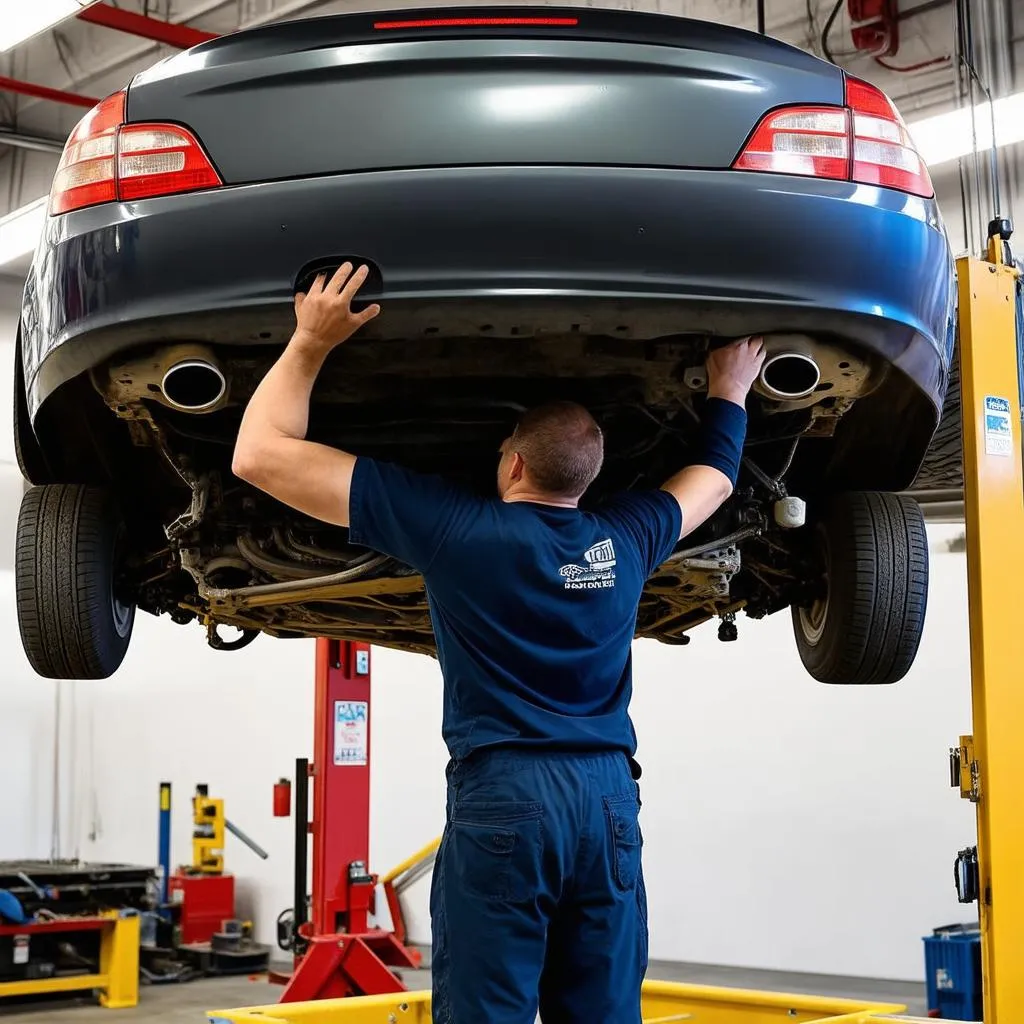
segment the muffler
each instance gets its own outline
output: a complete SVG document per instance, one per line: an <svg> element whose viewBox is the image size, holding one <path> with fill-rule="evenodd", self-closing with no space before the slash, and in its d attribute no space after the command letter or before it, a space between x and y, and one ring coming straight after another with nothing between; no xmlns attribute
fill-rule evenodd
<svg viewBox="0 0 1024 1024"><path fill-rule="evenodd" d="M171 407L185 412L198 413L207 412L217 407L226 393L227 387L226 379L217 365L208 359L190 358L173 363L165 372L160 382L160 389L166 401Z"/></svg>
<svg viewBox="0 0 1024 1024"><path fill-rule="evenodd" d="M815 391L822 377L818 364L812 356L798 351L781 351L766 357L758 380L759 390L768 397L783 401L793 401L808 397Z"/></svg>

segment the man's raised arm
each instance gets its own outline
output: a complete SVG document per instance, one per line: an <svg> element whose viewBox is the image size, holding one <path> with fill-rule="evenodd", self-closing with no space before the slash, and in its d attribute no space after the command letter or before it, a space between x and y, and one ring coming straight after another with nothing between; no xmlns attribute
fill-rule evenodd
<svg viewBox="0 0 1024 1024"><path fill-rule="evenodd" d="M295 296L296 329L284 352L257 387L245 411L234 450L232 469L235 475L291 507L323 521L342 526L349 526L349 497L356 456L306 440L312 387L328 354L380 312L376 303L356 314L350 304L368 275L365 265L354 272L348 262L342 265L329 280L319 274L308 293Z"/></svg>
<svg viewBox="0 0 1024 1024"><path fill-rule="evenodd" d="M753 337L740 340L711 352L707 359L708 397L702 416L698 454L695 462L672 476L660 488L676 497L682 511L681 537L690 533L714 513L731 494L736 482L746 431L745 400L764 362L763 338Z"/></svg>

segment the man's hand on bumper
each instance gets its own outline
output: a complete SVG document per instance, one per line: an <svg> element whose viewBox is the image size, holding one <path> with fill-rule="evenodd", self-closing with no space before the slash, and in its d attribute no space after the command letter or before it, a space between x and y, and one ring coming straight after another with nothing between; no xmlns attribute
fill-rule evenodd
<svg viewBox="0 0 1024 1024"><path fill-rule="evenodd" d="M293 343L315 354L323 356L348 339L360 328L380 313L380 306L374 303L357 313L352 310L351 304L369 274L368 268L364 265L353 271L352 263L343 263L328 281L324 273L318 275L307 293L298 293L295 297L296 328Z"/></svg>

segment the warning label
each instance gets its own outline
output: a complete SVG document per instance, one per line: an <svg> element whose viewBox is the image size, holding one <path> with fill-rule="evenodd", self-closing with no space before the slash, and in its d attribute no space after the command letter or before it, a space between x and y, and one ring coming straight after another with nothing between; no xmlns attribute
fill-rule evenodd
<svg viewBox="0 0 1024 1024"><path fill-rule="evenodd" d="M368 703L364 701L336 701L334 708L334 764L340 766L365 766L368 762Z"/></svg>
<svg viewBox="0 0 1024 1024"><path fill-rule="evenodd" d="M996 396L985 397L984 425L985 447L985 455L1004 457L1011 457L1013 452L1013 438L1011 422L1010 403L1008 399Z"/></svg>

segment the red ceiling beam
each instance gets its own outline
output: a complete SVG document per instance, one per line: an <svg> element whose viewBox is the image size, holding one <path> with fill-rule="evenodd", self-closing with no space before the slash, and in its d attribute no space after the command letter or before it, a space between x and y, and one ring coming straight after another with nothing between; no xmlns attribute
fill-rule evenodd
<svg viewBox="0 0 1024 1024"><path fill-rule="evenodd" d="M0 91L6 91L45 100L88 108L92 108L100 101L96 98L52 88L7 77L0 75Z"/></svg>
<svg viewBox="0 0 1024 1024"><path fill-rule="evenodd" d="M137 36L182 49L186 49L218 37L217 34L208 32L185 25L174 24L124 9L112 7L104 3L96 3L82 9L77 16L80 20Z"/></svg>

